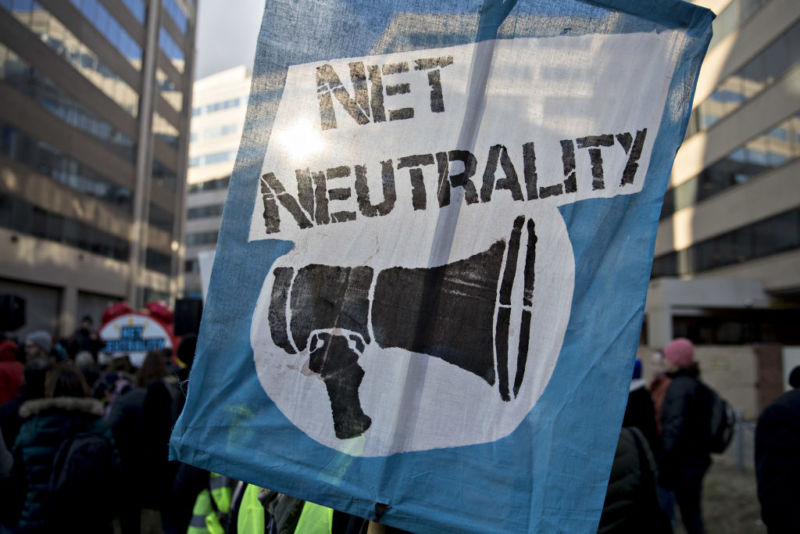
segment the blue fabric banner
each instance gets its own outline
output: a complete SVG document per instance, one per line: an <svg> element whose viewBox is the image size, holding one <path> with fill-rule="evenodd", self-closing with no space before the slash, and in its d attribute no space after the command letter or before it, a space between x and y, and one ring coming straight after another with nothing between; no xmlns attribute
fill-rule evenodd
<svg viewBox="0 0 800 534"><path fill-rule="evenodd" d="M674 156L684 133L700 64L710 39L711 12L674 0L443 1L267 0L257 51L245 130L230 185L185 408L171 437L171 456L187 463L413 532L595 532L618 436L640 331L659 213Z"/></svg>

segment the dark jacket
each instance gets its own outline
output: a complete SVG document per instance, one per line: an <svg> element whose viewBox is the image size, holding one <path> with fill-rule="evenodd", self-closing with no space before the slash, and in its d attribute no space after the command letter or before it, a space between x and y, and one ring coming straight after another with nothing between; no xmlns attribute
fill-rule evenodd
<svg viewBox="0 0 800 534"><path fill-rule="evenodd" d="M761 514L770 534L779 533L800 533L800 512L797 508L800 503L800 389L795 389L782 395L763 411L758 421L755 437L755 454L758 495L761 505Z"/></svg>
<svg viewBox="0 0 800 534"><path fill-rule="evenodd" d="M168 461L168 446L170 433L176 417L172 392L172 386L163 380L156 380L146 388L135 388L127 392L115 400L108 417L108 421L119 449L123 464L124 476L128 490L128 499L132 505L148 508L159 509L166 503L177 465Z"/></svg>
<svg viewBox="0 0 800 534"><path fill-rule="evenodd" d="M23 372L24 368L22 364L14 360L4 360L0 359L0 405L4 404L15 398L18 394L20 386L23 384Z"/></svg>
<svg viewBox="0 0 800 534"><path fill-rule="evenodd" d="M125 487L131 490L129 498L141 499L144 495L147 482L147 476L145 472L146 460L144 452L146 441L146 437L144 433L144 402L147 390L143 388L132 388L114 400L107 418L107 422L111 428L122 462Z"/></svg>
<svg viewBox="0 0 800 534"><path fill-rule="evenodd" d="M622 427L613 463L598 531L603 534L638 533L660 534L671 532L669 521L659 507L657 493L657 471L655 461L643 434L634 427Z"/></svg>
<svg viewBox="0 0 800 534"><path fill-rule="evenodd" d="M694 365L669 374L671 381L665 395L662 413L662 440L663 454L660 468L662 485L666 488L673 488L681 473L690 473L701 477L711 464L710 449L710 429L711 397L710 390L698 380L698 367Z"/></svg>
<svg viewBox="0 0 800 534"><path fill-rule="evenodd" d="M99 401L89 398L58 397L32 400L24 403L20 409L20 414L24 420L13 449L14 462L13 475L21 502L18 525L20 532L39 532L46 528L47 521L52 520L61 525L65 525L68 520L75 520L79 518L53 518L48 516L48 484L54 458L62 442L67 438L81 432L95 432L104 434L110 439L112 435L102 419L103 407ZM112 487L107 491L115 491Z"/></svg>
<svg viewBox="0 0 800 534"><path fill-rule="evenodd" d="M657 429L655 415L655 410L651 395L644 380L639 379L632 382L629 394L623 421L623 427L634 427L638 428L647 440L650 449L657 461L661 458L661 439Z"/></svg>

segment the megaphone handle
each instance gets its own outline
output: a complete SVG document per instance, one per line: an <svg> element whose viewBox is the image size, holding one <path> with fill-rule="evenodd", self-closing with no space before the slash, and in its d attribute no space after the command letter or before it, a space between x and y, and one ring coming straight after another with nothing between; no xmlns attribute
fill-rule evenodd
<svg viewBox="0 0 800 534"><path fill-rule="evenodd" d="M365 373L359 365L353 364L332 375L324 377L325 383L330 401L335 433L338 439L349 439L363 434L371 425L371 418L364 413L361 406L358 390Z"/></svg>
<svg viewBox="0 0 800 534"><path fill-rule="evenodd" d="M310 354L309 365L310 370L319 374L325 384L331 404L335 435L340 439L349 439L363 434L371 425L371 418L364 413L361 406L358 390L365 374L364 370L358 365L359 353L350 348L345 337L328 333L315 334L311 342L312 350Z"/></svg>

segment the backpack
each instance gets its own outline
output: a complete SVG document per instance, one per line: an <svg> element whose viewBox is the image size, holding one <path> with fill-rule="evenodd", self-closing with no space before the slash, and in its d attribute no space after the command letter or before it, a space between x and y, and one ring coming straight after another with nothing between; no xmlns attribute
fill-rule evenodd
<svg viewBox="0 0 800 534"><path fill-rule="evenodd" d="M718 454L723 453L727 448L732 440L734 434L736 423L736 416L732 407L728 402L712 389L706 386L709 393L710 401L710 452Z"/></svg>
<svg viewBox="0 0 800 534"><path fill-rule="evenodd" d="M86 431L77 433L65 439L59 447L53 459L48 486L48 515L61 521L70 516L84 522L89 518L95 518L101 522L109 519L113 516L119 496L116 490L119 479L119 461L114 444L105 433Z"/></svg>

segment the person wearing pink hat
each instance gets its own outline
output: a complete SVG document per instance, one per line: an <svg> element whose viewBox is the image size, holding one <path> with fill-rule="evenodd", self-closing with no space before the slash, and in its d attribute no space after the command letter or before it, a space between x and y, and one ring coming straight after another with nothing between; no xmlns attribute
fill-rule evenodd
<svg viewBox="0 0 800 534"><path fill-rule="evenodd" d="M688 534L705 533L702 517L701 504L702 480L711 463L710 450L710 423L712 399L707 392L708 388L699 380L699 368L694 358L694 346L687 338L677 338L664 347L663 353L667 366L667 375L671 380L665 394L661 416L663 455L660 470L660 482L663 487L673 491L680 509L682 521Z"/></svg>

